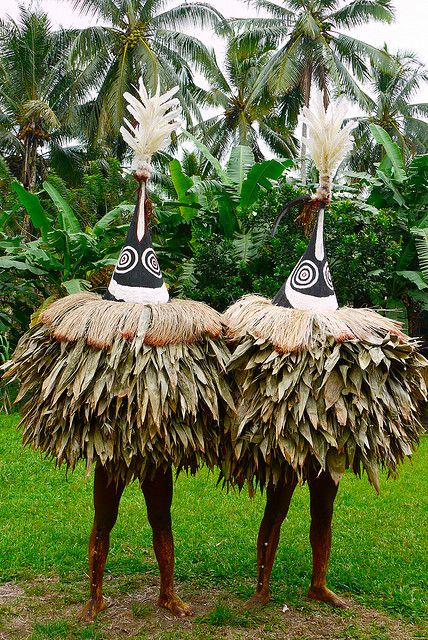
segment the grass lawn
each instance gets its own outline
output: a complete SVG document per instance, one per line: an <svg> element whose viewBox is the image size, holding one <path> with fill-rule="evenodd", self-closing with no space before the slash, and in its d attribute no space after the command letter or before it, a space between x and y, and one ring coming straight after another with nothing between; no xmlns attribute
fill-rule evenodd
<svg viewBox="0 0 428 640"><path fill-rule="evenodd" d="M412 638L428 638L427 611L428 564L427 559L428 489L428 438L424 438L412 464L406 463L397 481L383 479L379 497L366 481L347 475L340 488L336 504L329 586L349 601L350 609L337 612L325 605L308 601L305 596L311 575L307 486L297 489L283 533L272 577L272 602L262 610L248 611L244 606L255 584L255 542L265 500L259 494L253 501L245 494L225 493L216 487L216 477L203 471L195 478L181 477L176 484L173 511L176 552L176 578L179 595L195 606L196 618L180 622L156 607L158 578L142 496L135 483L125 491L118 522L113 532L104 588L113 606L100 615L96 625L85 627L75 619L87 595L86 548L92 521L92 480L84 480L82 468L68 476L34 452L21 449L16 416L0 416L0 639L29 638L33 640L95 638L99 640L124 637L164 640L222 639L365 640L406 640ZM290 610L282 611L285 602Z"/></svg>

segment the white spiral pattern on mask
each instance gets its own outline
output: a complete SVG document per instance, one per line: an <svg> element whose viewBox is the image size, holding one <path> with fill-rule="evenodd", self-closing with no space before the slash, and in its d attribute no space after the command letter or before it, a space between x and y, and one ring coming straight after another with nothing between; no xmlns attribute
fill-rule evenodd
<svg viewBox="0 0 428 640"><path fill-rule="evenodd" d="M324 279L326 283L327 286L334 292L334 288L331 275L329 268L328 263L325 263L323 270Z"/></svg>
<svg viewBox="0 0 428 640"><path fill-rule="evenodd" d="M147 248L143 253L141 257L142 263L146 270L150 273L156 277L161 279L162 275L158 261L154 252L152 248Z"/></svg>
<svg viewBox="0 0 428 640"><path fill-rule="evenodd" d="M126 273L134 269L138 262L138 253L133 247L129 246L124 246L121 252L115 268L115 271L120 274Z"/></svg>
<svg viewBox="0 0 428 640"><path fill-rule="evenodd" d="M302 260L296 267L291 276L290 282L293 289L297 290L309 288L315 285L319 279L319 270L316 264L309 260Z"/></svg>

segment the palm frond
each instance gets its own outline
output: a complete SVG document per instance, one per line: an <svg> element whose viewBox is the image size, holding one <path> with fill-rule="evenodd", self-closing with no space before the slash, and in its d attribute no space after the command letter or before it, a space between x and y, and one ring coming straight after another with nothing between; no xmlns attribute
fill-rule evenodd
<svg viewBox="0 0 428 640"><path fill-rule="evenodd" d="M297 141L292 132L288 130L284 125L280 128L278 126L278 120L270 118L259 122L259 134L261 139L280 157L288 157L292 158L296 156L298 146Z"/></svg>
<svg viewBox="0 0 428 640"><path fill-rule="evenodd" d="M299 55L299 44L296 42L289 46L284 46L275 53L261 70L254 85L252 92L252 99L256 99L268 87L274 95L283 95L293 90L300 82L302 75L302 62Z"/></svg>
<svg viewBox="0 0 428 640"><path fill-rule="evenodd" d="M48 128L53 129L60 126L60 122L54 111L52 110L51 106L42 100L38 99L26 101L22 106L23 108L23 116L26 118L34 117L42 119Z"/></svg>
<svg viewBox="0 0 428 640"><path fill-rule="evenodd" d="M295 23L294 30L313 40L317 39L321 33L320 25L309 10L301 15Z"/></svg>
<svg viewBox="0 0 428 640"><path fill-rule="evenodd" d="M268 0L250 0L249 4L258 10L262 9L268 13L276 19L282 19L287 21L291 21L294 17L294 11L292 11L283 6L277 4Z"/></svg>
<svg viewBox="0 0 428 640"><path fill-rule="evenodd" d="M174 31L170 31L158 29L158 36L159 42L154 47L155 50L159 43L169 50L174 51L194 69L209 77L219 78L218 71L218 67L215 58L214 51L207 48L201 41L194 37L187 34Z"/></svg>
<svg viewBox="0 0 428 640"><path fill-rule="evenodd" d="M117 43L119 32L111 27L99 26L91 26L83 29L79 30L71 46L69 56L71 64L81 65L85 63L91 63L94 57L98 57L101 51L102 52L111 52Z"/></svg>
<svg viewBox="0 0 428 640"><path fill-rule="evenodd" d="M170 29L177 31L190 25L195 28L207 29L214 28L225 20L224 16L212 6L206 3L196 2L186 3L171 8L164 12L153 17L152 24L153 28Z"/></svg>
<svg viewBox="0 0 428 640"><path fill-rule="evenodd" d="M370 60L371 64L381 70L387 73L393 73L396 66L396 62L388 52L382 49L379 49L371 45L349 35L342 33L334 36L334 44L338 43L342 52L346 50L357 54Z"/></svg>
<svg viewBox="0 0 428 640"><path fill-rule="evenodd" d="M352 2L331 13L328 17L333 23L339 27L351 28L365 24L370 20L387 23L391 23L394 19L394 9L392 3L388 0L353 0Z"/></svg>
<svg viewBox="0 0 428 640"><path fill-rule="evenodd" d="M123 10L122 3L114 0L74 0L73 7L80 10L83 14L98 15L107 21L111 21L115 24L119 24L123 17Z"/></svg>
<svg viewBox="0 0 428 640"><path fill-rule="evenodd" d="M428 290L428 228L420 229L416 228L411 230L415 238L415 243L417 251L418 259L420 268L425 280L427 288Z"/></svg>
<svg viewBox="0 0 428 640"><path fill-rule="evenodd" d="M358 105L363 109L370 110L372 102L368 94L363 91L339 57L333 52L331 52L331 57L326 61L329 66L329 72L335 80L335 85L341 89L340 95L344 95L353 98Z"/></svg>

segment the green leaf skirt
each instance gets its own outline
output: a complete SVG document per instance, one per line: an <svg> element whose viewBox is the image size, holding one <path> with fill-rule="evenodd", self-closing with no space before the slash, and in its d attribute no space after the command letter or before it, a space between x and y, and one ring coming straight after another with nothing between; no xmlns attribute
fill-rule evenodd
<svg viewBox="0 0 428 640"><path fill-rule="evenodd" d="M225 480L241 487L247 482L264 487L284 479L286 473L293 469L302 481L306 479L310 468L328 470L337 484L347 468L351 468L357 475L366 470L370 482L379 490L378 470L379 464L395 475L398 464L416 447L421 429L421 409L427 398L428 362L417 350L418 343L401 333L399 325L370 310L341 309L326 315L274 306L268 300L255 296L248 296L231 307L224 315L230 338L235 341L235 347L228 365L237 405L237 420L231 416L227 426L222 471Z"/></svg>
<svg viewBox="0 0 428 640"><path fill-rule="evenodd" d="M128 482L137 477L141 481L156 468L174 466L194 473L202 462L211 467L219 463L220 423L227 404L232 411L233 403L225 377L225 371L229 353L221 336L222 328L219 314L203 304L180 300L161 305L138 305L104 301L93 294L76 294L55 302L41 314L40 321L21 338L5 376L22 382L18 399L26 399L22 412L23 442L73 469L79 459L84 458L89 472L94 461L103 464L111 477ZM112 305L115 318L113 327L109 312Z"/></svg>

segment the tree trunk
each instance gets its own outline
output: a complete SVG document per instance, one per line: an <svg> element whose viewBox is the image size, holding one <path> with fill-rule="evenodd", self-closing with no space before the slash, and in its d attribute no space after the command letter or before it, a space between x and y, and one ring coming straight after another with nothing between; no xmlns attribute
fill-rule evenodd
<svg viewBox="0 0 428 640"><path fill-rule="evenodd" d="M23 185L27 190L32 192L35 191L37 171L37 140L31 134L27 134L24 139L24 161L22 171L22 181Z"/></svg>
<svg viewBox="0 0 428 640"><path fill-rule="evenodd" d="M309 107L311 92L312 68L311 63L308 63L305 67L302 80L302 88L305 106ZM306 157L307 149L304 140L307 136L307 126L305 122L303 122L302 127L301 156L301 181L302 185L306 185L306 180L307 164Z"/></svg>
<svg viewBox="0 0 428 640"><path fill-rule="evenodd" d="M323 94L323 99L324 109L327 111L330 102L330 98L328 88L327 75L326 70L324 66L321 66L320 70L321 80L321 90Z"/></svg>
<svg viewBox="0 0 428 640"><path fill-rule="evenodd" d="M21 180L23 185L26 190L32 192L35 190L37 177L37 139L34 134L35 124L32 120L32 130L26 133L23 141L24 147L24 160L22 170ZM30 216L26 213L23 221L22 232L23 239L28 241L32 239L35 230L31 222Z"/></svg>

